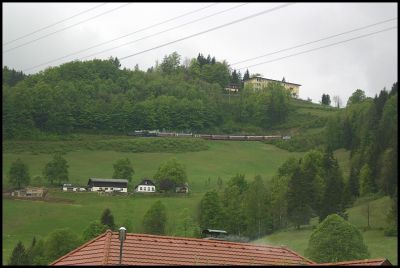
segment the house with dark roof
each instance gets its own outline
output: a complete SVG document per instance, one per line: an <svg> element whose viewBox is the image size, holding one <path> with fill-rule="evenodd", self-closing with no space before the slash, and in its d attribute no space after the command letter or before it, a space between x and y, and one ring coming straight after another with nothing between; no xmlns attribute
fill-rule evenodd
<svg viewBox="0 0 400 268"><path fill-rule="evenodd" d="M108 230L106 232L91 240L74 250L61 257L50 264L51 266L70 265L182 265L298 265L305 265L309 266L320 265L391 265L389 261L385 259L360 260L332 263L318 264L285 247L223 241L181 237L164 236L143 234L127 233L122 245L122 257L120 260L120 255L121 243L119 239L119 233Z"/></svg>
<svg viewBox="0 0 400 268"><path fill-rule="evenodd" d="M175 188L175 192L178 193L188 193L189 191L189 186L187 182L186 182L182 184L178 184Z"/></svg>
<svg viewBox="0 0 400 268"><path fill-rule="evenodd" d="M156 192L156 187L154 183L150 180L148 179L143 179L142 182L135 186L135 188L134 192L152 193Z"/></svg>
<svg viewBox="0 0 400 268"><path fill-rule="evenodd" d="M88 182L88 186L87 187L89 191L98 192L116 192L127 193L128 185L128 180L124 179L108 179L94 178L90 178Z"/></svg>

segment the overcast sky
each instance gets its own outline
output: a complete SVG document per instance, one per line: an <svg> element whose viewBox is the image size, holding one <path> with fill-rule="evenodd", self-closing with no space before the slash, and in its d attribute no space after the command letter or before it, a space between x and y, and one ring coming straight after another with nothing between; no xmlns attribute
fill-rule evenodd
<svg viewBox="0 0 400 268"><path fill-rule="evenodd" d="M11 43L4 44L20 37L94 7L99 6L100 3L3 3L3 65L29 74L38 72L50 66L56 66L68 61L79 59L97 52L148 36L167 29L243 4L239 3L163 3L108 3L83 14ZM121 65L132 70L137 63L141 70L146 70L158 60L175 51L181 55L182 59L196 57L199 52L205 55L210 54L218 60L225 60L230 64L284 49L386 20L397 18L397 3L296 3L222 28L122 60ZM320 102L322 94L339 95L345 105L349 96L358 88L364 90L367 96L373 96L385 87L390 89L393 83L397 81L397 28L333 46L263 64L249 68L250 73L260 73L266 78L281 80L284 76L286 81L300 84L300 98L305 99L310 98L315 102ZM250 3L197 22L96 55L84 59L116 57L120 58L182 38L266 10L283 5L285 3ZM308 50L397 26L397 19L379 25L255 60L230 66L237 69L299 53ZM208 7L199 11L89 50L30 70L25 70L32 67L125 35L203 7ZM12 48L74 24L78 25L16 49ZM113 9L115 10L82 23L78 23Z"/></svg>

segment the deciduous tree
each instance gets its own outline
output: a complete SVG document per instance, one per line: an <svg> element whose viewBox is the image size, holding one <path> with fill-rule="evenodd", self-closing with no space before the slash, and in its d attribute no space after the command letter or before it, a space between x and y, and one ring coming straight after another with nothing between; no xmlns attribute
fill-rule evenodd
<svg viewBox="0 0 400 268"><path fill-rule="evenodd" d="M366 259L370 256L368 249L363 239L361 232L354 226L336 214L332 214L325 218L325 220L320 223L311 235L306 252L306 256L307 256L314 261L320 263L331 262L335 262Z"/></svg>
<svg viewBox="0 0 400 268"><path fill-rule="evenodd" d="M144 216L143 220L143 224L142 224L144 232L150 234L164 235L166 231L165 229L167 220L166 209L166 208L163 203L159 200L154 203L146 213Z"/></svg>
<svg viewBox="0 0 400 268"><path fill-rule="evenodd" d="M19 189L29 184L30 180L29 172L28 170L28 166L19 158L18 157L11 165L9 172L9 180L10 184Z"/></svg>
<svg viewBox="0 0 400 268"><path fill-rule="evenodd" d="M82 242L76 234L69 229L65 228L66 229L59 229L55 230L51 233L49 235L46 240L45 245L45 253L49 260L53 261L69 252L74 249L78 247Z"/></svg>
<svg viewBox="0 0 400 268"><path fill-rule="evenodd" d="M119 159L114 165L113 163L114 172L112 177L115 179L125 179L129 181L130 182L132 181L132 177L135 172L129 159L127 158L123 159Z"/></svg>
<svg viewBox="0 0 400 268"><path fill-rule="evenodd" d="M103 233L107 230L108 226L107 226L103 224L98 221L94 221L89 224L89 225L84 231L82 237L83 241L85 242L90 240L98 236Z"/></svg>
<svg viewBox="0 0 400 268"><path fill-rule="evenodd" d="M53 161L48 162L44 168L43 172L43 176L53 185L53 181L57 181L60 183L67 182L68 180L68 168L69 166L66 160L59 154L55 154L52 160Z"/></svg>
<svg viewBox="0 0 400 268"><path fill-rule="evenodd" d="M210 191L205 194L202 199L200 203L199 216L199 221L201 229L223 229L224 225L223 222L224 217L220 199L216 191Z"/></svg>
<svg viewBox="0 0 400 268"><path fill-rule="evenodd" d="M172 181L177 185L183 184L187 182L187 178L186 169L184 165L179 162L178 162L176 158L172 158L172 159L166 161L161 164L156 173L154 176L154 180L155 179L157 184L160 185L162 181L167 179ZM171 187L175 187L172 184ZM169 190L174 190L174 188L173 188Z"/></svg>

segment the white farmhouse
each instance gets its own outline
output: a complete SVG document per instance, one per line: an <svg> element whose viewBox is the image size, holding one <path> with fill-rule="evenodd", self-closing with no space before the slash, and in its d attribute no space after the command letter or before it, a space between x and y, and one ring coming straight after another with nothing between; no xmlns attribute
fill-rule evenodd
<svg viewBox="0 0 400 268"><path fill-rule="evenodd" d="M154 183L152 181L148 179L144 179L141 183L136 186L134 191L137 192L143 192L147 193L156 192L156 188Z"/></svg>
<svg viewBox="0 0 400 268"><path fill-rule="evenodd" d="M90 178L88 182L88 187L89 191L98 192L118 192L127 193L128 189L128 180L122 179L106 179L94 178Z"/></svg>

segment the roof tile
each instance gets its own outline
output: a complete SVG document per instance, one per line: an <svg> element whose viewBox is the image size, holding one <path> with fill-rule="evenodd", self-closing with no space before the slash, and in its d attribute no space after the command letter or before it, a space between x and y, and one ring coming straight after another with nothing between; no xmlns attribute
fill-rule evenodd
<svg viewBox="0 0 400 268"><path fill-rule="evenodd" d="M123 247L123 253L122 264L131 265L189 265L198 264L241 265L264 265L268 264L281 265L300 265L313 264L313 262L286 248L252 244L246 243L239 243L216 240L206 240L202 239L152 235L142 234L127 234ZM53 262L51 265L114 265L119 263L119 258L120 242L118 239L118 233L109 231L90 241L73 251Z"/></svg>

